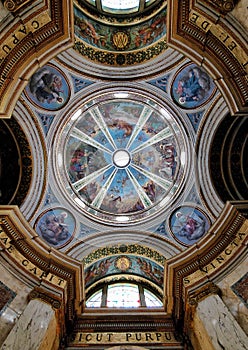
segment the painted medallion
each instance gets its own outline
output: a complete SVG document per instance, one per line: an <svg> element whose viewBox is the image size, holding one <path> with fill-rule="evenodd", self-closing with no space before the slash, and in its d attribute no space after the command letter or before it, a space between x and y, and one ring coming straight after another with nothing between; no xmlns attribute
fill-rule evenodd
<svg viewBox="0 0 248 350"><path fill-rule="evenodd" d="M25 90L26 95L32 103L41 108L46 110L53 111L61 109L68 101L70 96L70 92L69 85L63 73L58 69L51 65L46 65L34 73L30 79L28 84Z"/></svg>
<svg viewBox="0 0 248 350"><path fill-rule="evenodd" d="M193 109L197 108L205 103L212 97L216 90L216 87L211 77L207 74L203 68L198 66L195 64L190 64L185 67L178 72L172 84L171 94L174 101L182 108L189 109Z"/></svg>
<svg viewBox="0 0 248 350"><path fill-rule="evenodd" d="M205 235L208 230L210 226L210 221L207 216L203 211L198 208L191 206L181 206L174 211L171 216L169 221L171 231L175 238L181 243L188 246L193 244Z"/></svg>
<svg viewBox="0 0 248 350"><path fill-rule="evenodd" d="M40 216L35 226L36 231L43 240L48 244L58 248L68 243L73 237L75 229L75 220L73 216L66 210L62 208L55 208L47 211Z"/></svg>

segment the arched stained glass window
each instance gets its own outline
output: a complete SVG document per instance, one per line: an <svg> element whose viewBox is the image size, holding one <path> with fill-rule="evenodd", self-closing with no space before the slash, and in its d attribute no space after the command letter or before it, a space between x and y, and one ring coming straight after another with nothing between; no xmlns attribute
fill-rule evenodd
<svg viewBox="0 0 248 350"><path fill-rule="evenodd" d="M121 283L110 284L103 287L88 297L86 303L86 307L91 308L107 307L110 308L127 308L150 307L161 307L163 306L162 302L159 297L149 290L140 285L132 283L123 282Z"/></svg>

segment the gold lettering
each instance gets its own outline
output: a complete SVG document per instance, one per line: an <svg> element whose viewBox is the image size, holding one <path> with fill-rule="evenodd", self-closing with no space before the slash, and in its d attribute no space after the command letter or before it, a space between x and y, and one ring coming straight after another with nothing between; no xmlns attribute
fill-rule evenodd
<svg viewBox="0 0 248 350"><path fill-rule="evenodd" d="M238 246L238 244L234 241L236 240L233 241L230 243L236 246Z"/></svg>
<svg viewBox="0 0 248 350"><path fill-rule="evenodd" d="M126 344L145 342L152 343L159 343L172 342L170 341L176 342L175 338L171 332L142 332L126 333L122 332L114 333L108 333L101 332L97 333L76 333L74 337L71 337L71 341L76 345L83 344L87 345L88 344L101 344L99 343L105 344L111 342L111 343Z"/></svg>
<svg viewBox="0 0 248 350"><path fill-rule="evenodd" d="M14 45L15 43L15 45L19 43L20 40L16 37L16 34L13 34L12 37L14 38L13 43Z"/></svg>
<svg viewBox="0 0 248 350"><path fill-rule="evenodd" d="M146 341L150 340L149 339L153 341L154 339L152 337L151 333L146 333Z"/></svg>
<svg viewBox="0 0 248 350"><path fill-rule="evenodd" d="M27 34L27 31L25 26L23 26L23 27L19 29L19 33L20 32L24 34Z"/></svg>
<svg viewBox="0 0 248 350"><path fill-rule="evenodd" d="M40 278L47 277L48 273L48 272L43 271L40 276Z"/></svg>
<svg viewBox="0 0 248 350"><path fill-rule="evenodd" d="M92 335L90 334L86 334L86 338L85 336L86 341L90 341L92 339Z"/></svg>
<svg viewBox="0 0 248 350"><path fill-rule="evenodd" d="M14 248L15 249L13 245L11 245L5 249L10 253L13 252Z"/></svg>
<svg viewBox="0 0 248 350"><path fill-rule="evenodd" d="M35 267L31 269L28 271L35 273L33 274L37 275L37 267Z"/></svg>
<svg viewBox="0 0 248 350"><path fill-rule="evenodd" d="M58 284L59 286L63 283L61 282L64 282L64 280L59 278L58 280L59 280Z"/></svg>
<svg viewBox="0 0 248 350"><path fill-rule="evenodd" d="M233 40L231 43L231 44L228 45L229 50L231 50L231 51L238 46L237 45Z"/></svg>
<svg viewBox="0 0 248 350"><path fill-rule="evenodd" d="M4 45L2 48L4 52L7 54L11 51L11 48L9 47L9 45ZM8 49L6 50L6 49ZM9 50L7 51L7 50Z"/></svg>
<svg viewBox="0 0 248 350"><path fill-rule="evenodd" d="M0 240L5 244L3 245L7 245L8 241L8 237L4 237L6 238L0 238ZM3 232L2 230L1 232Z"/></svg>
<svg viewBox="0 0 248 350"><path fill-rule="evenodd" d="M188 277L186 277L183 279L184 283L185 284L186 284L190 283L190 279L189 281Z"/></svg>
<svg viewBox="0 0 248 350"><path fill-rule="evenodd" d="M98 334L97 332L96 336L96 340L99 341L103 340L102 339L102 334Z"/></svg>
<svg viewBox="0 0 248 350"><path fill-rule="evenodd" d="M22 261L22 265L26 267L29 263L29 261L25 259Z"/></svg>
<svg viewBox="0 0 248 350"><path fill-rule="evenodd" d="M206 267L202 267L198 268L200 269L200 271L207 273L208 273L208 266L204 266Z"/></svg>
<svg viewBox="0 0 248 350"><path fill-rule="evenodd" d="M171 334L169 333L165 333L165 337L167 340L171 340L172 338L171 339Z"/></svg>
<svg viewBox="0 0 248 350"><path fill-rule="evenodd" d="M113 336L113 333L109 333L107 335L108 337L108 341L111 341L111 337Z"/></svg>
<svg viewBox="0 0 248 350"><path fill-rule="evenodd" d="M193 13L190 19L191 22L196 23L199 17L200 16L195 13Z"/></svg>
<svg viewBox="0 0 248 350"><path fill-rule="evenodd" d="M226 256L227 255L230 255L232 252L233 251L228 249L228 247L225 251Z"/></svg>
<svg viewBox="0 0 248 350"><path fill-rule="evenodd" d="M53 275L52 274L49 280L51 282L55 276Z"/></svg>
<svg viewBox="0 0 248 350"><path fill-rule="evenodd" d="M126 341L129 341L129 339L132 335L133 334L127 333L126 334Z"/></svg>
<svg viewBox="0 0 248 350"><path fill-rule="evenodd" d="M161 333L156 333L157 340L158 342L161 336L162 336Z"/></svg>
<svg viewBox="0 0 248 350"><path fill-rule="evenodd" d="M216 258L217 262L218 262L221 263L219 262L224 261L224 258L222 256L220 256Z"/></svg>
<svg viewBox="0 0 248 350"><path fill-rule="evenodd" d="M210 23L206 21L203 21L201 25L202 29L206 31L206 30L210 25Z"/></svg>
<svg viewBox="0 0 248 350"><path fill-rule="evenodd" d="M240 232L238 233L239 235L240 240L242 240L244 235L245 237L246 235L246 233ZM248 60L245 65L244 66L248 64Z"/></svg>

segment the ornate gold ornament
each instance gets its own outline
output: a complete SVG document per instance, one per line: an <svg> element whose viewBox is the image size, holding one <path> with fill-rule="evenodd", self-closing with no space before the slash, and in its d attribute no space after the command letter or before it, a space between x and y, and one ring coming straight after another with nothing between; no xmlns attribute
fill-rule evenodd
<svg viewBox="0 0 248 350"><path fill-rule="evenodd" d="M127 49L130 43L130 38L129 34L124 31L117 31L119 32L115 32L112 37L112 43L117 50L123 50Z"/></svg>
<svg viewBox="0 0 248 350"><path fill-rule="evenodd" d="M118 260L117 259L115 266L116 264L116 268L120 269L121 271L125 271L129 269L131 266L131 262L129 258L125 256L120 257Z"/></svg>

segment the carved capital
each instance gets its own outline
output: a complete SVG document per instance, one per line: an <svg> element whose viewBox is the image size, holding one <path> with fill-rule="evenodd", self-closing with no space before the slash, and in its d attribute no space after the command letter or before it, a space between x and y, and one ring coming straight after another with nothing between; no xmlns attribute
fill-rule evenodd
<svg viewBox="0 0 248 350"><path fill-rule="evenodd" d="M197 306L199 302L210 295L215 294L221 295L221 291L219 287L215 284L213 282L209 282L199 289L189 294L187 300L186 299L185 312L185 323L184 321L186 335L193 327L193 320L195 311Z"/></svg>
<svg viewBox="0 0 248 350"><path fill-rule="evenodd" d="M29 295L29 300L36 299L40 299L45 302L49 304L55 309L60 309L61 307L61 301L53 295L48 295L50 294L46 293L41 289L37 287L32 290Z"/></svg>
<svg viewBox="0 0 248 350"><path fill-rule="evenodd" d="M30 0L5 0L4 2L4 6L7 10L11 12L15 12L17 11L24 6L27 5L33 1Z"/></svg>
<svg viewBox="0 0 248 350"><path fill-rule="evenodd" d="M220 295L221 291L218 286L213 283L214 282L210 282L208 283L198 290L192 293L188 296L187 303L188 303L190 307L196 307L201 300L212 294L216 294Z"/></svg>

